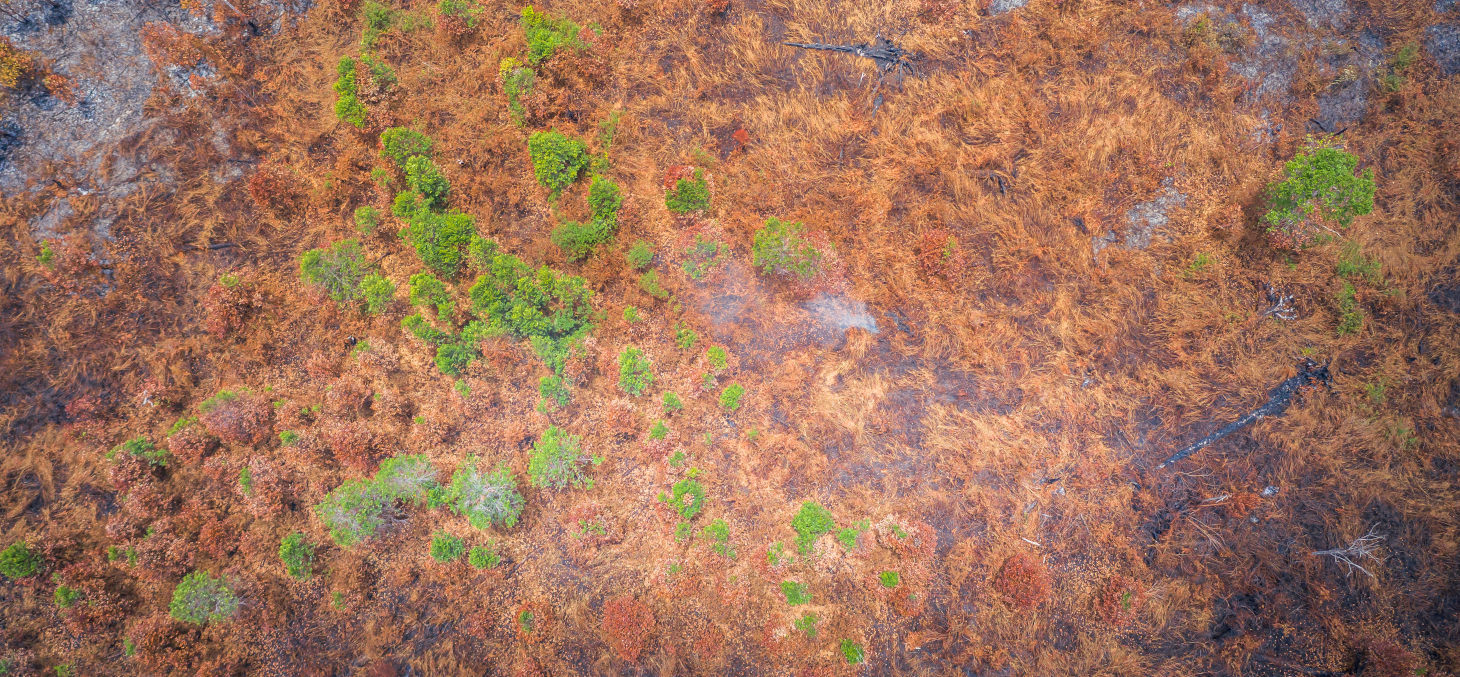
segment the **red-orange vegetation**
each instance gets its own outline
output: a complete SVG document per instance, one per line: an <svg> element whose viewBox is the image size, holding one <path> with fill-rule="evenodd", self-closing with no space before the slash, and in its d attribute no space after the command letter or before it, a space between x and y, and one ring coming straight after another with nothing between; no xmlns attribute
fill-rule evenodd
<svg viewBox="0 0 1460 677"><path fill-rule="evenodd" d="M705 11L712 16L722 16L728 11L730 4L730 0L705 0Z"/></svg>
<svg viewBox="0 0 1460 677"><path fill-rule="evenodd" d="M697 637L693 645L693 649L697 657L702 661L710 661L718 657L724 649L726 642L726 637L724 632L716 626L712 625L703 630Z"/></svg>
<svg viewBox="0 0 1460 677"><path fill-rule="evenodd" d="M962 247L957 237L942 228L927 231L922 235L918 248L918 261L928 275L942 277L954 283L961 279L966 264Z"/></svg>
<svg viewBox="0 0 1460 677"><path fill-rule="evenodd" d="M56 73L48 73L43 80L44 87L53 97L69 106L75 106L79 99L75 89L75 81L67 76Z"/></svg>
<svg viewBox="0 0 1460 677"><path fill-rule="evenodd" d="M1023 608L1036 607L1050 596L1051 584L1047 571L1041 562L1022 553L1017 553L1007 559L994 578L993 587L1002 594L1006 602L1016 607Z"/></svg>
<svg viewBox="0 0 1460 677"><path fill-rule="evenodd" d="M352 377L347 377L336 380L325 394L325 414L346 420L353 420L359 417L371 403L373 393L360 379Z"/></svg>
<svg viewBox="0 0 1460 677"><path fill-rule="evenodd" d="M246 510L257 519L268 519L282 513L286 488L284 478L274 461L265 456L252 457L248 464L250 480L248 488L243 487L235 481L234 485L243 496Z"/></svg>
<svg viewBox="0 0 1460 677"><path fill-rule="evenodd" d="M628 595L611 600L605 604L603 614L603 628L608 640L609 644L620 657L628 661L636 661L656 626L656 622L653 612L647 605Z"/></svg>
<svg viewBox="0 0 1460 677"><path fill-rule="evenodd" d="M200 628L175 621L164 610L133 623L127 630L127 635L136 645L136 658L146 674L193 674L195 654L200 637Z"/></svg>
<svg viewBox="0 0 1460 677"><path fill-rule="evenodd" d="M201 39L178 28L171 23L163 22L147 22L140 31L143 51L159 71L175 66L189 68L196 65L204 58Z"/></svg>
<svg viewBox="0 0 1460 677"><path fill-rule="evenodd" d="M14 46L8 38L0 37L0 84L6 87L15 88L32 73L34 66L34 58L28 53Z"/></svg>
<svg viewBox="0 0 1460 677"><path fill-rule="evenodd" d="M911 585L903 584L893 590L891 594L891 601L894 611L900 616L910 618L920 615L923 611L925 594L918 594Z"/></svg>
<svg viewBox="0 0 1460 677"><path fill-rule="evenodd" d="M117 452L112 456L108 472L108 480L116 491L125 492L139 484L150 483L152 479L152 468L148 462L129 453Z"/></svg>
<svg viewBox="0 0 1460 677"><path fill-rule="evenodd" d="M207 332L221 338L237 332L244 327L249 316L255 306L255 298L250 285L242 281L232 286L216 283L209 288L203 300L203 306L206 317L204 325Z"/></svg>
<svg viewBox="0 0 1460 677"><path fill-rule="evenodd" d="M1411 677L1419 665L1416 657L1396 642L1389 640L1380 640L1370 644L1365 654L1362 674L1367 677Z"/></svg>
<svg viewBox="0 0 1460 677"><path fill-rule="evenodd" d="M373 434L361 423L339 423L325 429L323 437L337 462L358 472L368 474L374 472L377 458Z"/></svg>
<svg viewBox="0 0 1460 677"><path fill-rule="evenodd" d="M42 267L42 277L66 295L94 295L108 287L106 280L100 273L101 269L90 244L85 238L68 236L51 242L52 252L51 264Z"/></svg>
<svg viewBox="0 0 1460 677"><path fill-rule="evenodd" d="M272 407L267 398L248 391L238 393L236 397L218 403L208 411L200 413L199 419L209 433L228 443L244 445L256 445L262 442L269 436L271 431L270 420Z"/></svg>
<svg viewBox="0 0 1460 677"><path fill-rule="evenodd" d="M205 432L200 426L193 425L171 435L167 439L167 447L170 453L184 463L196 462L206 457L209 452L214 448L216 440Z"/></svg>
<svg viewBox="0 0 1460 677"><path fill-rule="evenodd" d="M266 164L258 169L249 179L247 183L249 193L255 203L281 217L292 216L299 208L304 196L299 190L300 179L291 169L273 164Z"/></svg>
<svg viewBox="0 0 1460 677"><path fill-rule="evenodd" d="M1105 622L1118 627L1126 624L1138 616L1144 600L1143 590L1138 583L1120 574L1114 574L1101 589L1095 603L1097 615Z"/></svg>

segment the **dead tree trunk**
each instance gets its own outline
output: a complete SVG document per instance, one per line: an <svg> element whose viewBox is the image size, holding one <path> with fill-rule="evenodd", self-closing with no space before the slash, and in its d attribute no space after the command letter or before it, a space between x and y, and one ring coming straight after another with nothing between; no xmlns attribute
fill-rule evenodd
<svg viewBox="0 0 1460 677"><path fill-rule="evenodd" d="M1327 366L1319 366L1309 360L1301 366L1299 374L1282 382L1271 394L1269 401L1260 407L1176 453L1156 467L1160 469L1184 459L1217 441L1265 417L1281 415L1290 405L1295 395L1304 387L1317 382L1327 383L1330 377Z"/></svg>

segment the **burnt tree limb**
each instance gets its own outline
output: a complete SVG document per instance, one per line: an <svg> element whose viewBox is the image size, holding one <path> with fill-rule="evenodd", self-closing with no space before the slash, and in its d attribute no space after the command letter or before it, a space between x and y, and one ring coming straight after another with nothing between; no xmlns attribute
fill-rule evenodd
<svg viewBox="0 0 1460 677"><path fill-rule="evenodd" d="M1258 408L1174 454L1156 467L1160 469L1184 459L1231 434L1269 416L1282 415L1291 404L1294 398L1303 388L1319 383L1326 383L1331 379L1326 365L1321 367L1310 361L1305 361L1297 375L1285 380L1272 391L1268 402Z"/></svg>
<svg viewBox="0 0 1460 677"><path fill-rule="evenodd" d="M904 50L891 41L879 35L871 45L860 43L849 45L818 43L785 42L781 44L803 49L836 52L873 60L877 66L878 77L873 89L873 113L874 117L882 102L880 88L886 74L896 69L900 78L904 70L917 74L915 61L919 58L917 54Z"/></svg>

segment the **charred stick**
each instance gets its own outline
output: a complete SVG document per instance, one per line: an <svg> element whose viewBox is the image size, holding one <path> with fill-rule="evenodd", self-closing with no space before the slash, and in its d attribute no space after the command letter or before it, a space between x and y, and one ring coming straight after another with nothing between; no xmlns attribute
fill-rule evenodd
<svg viewBox="0 0 1460 677"><path fill-rule="evenodd" d="M1327 382L1329 378L1327 367L1307 362L1302 368L1299 374L1282 382L1271 394L1269 401L1260 407L1176 453L1156 467L1160 469L1186 458L1217 441L1266 417L1281 415L1290 406L1295 395L1304 387L1317 382Z"/></svg>

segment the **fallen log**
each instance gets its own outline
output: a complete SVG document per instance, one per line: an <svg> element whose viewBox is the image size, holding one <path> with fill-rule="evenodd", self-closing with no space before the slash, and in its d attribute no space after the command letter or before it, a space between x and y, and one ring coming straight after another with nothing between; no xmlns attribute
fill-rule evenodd
<svg viewBox="0 0 1460 677"><path fill-rule="evenodd" d="M1157 466L1160 469L1186 458L1217 441L1268 416L1278 416L1285 412L1292 402L1294 397L1304 388L1319 383L1327 384L1331 378L1326 365L1318 365L1310 360L1305 360L1296 376L1287 379L1271 392L1270 400L1260 407L1176 453Z"/></svg>

